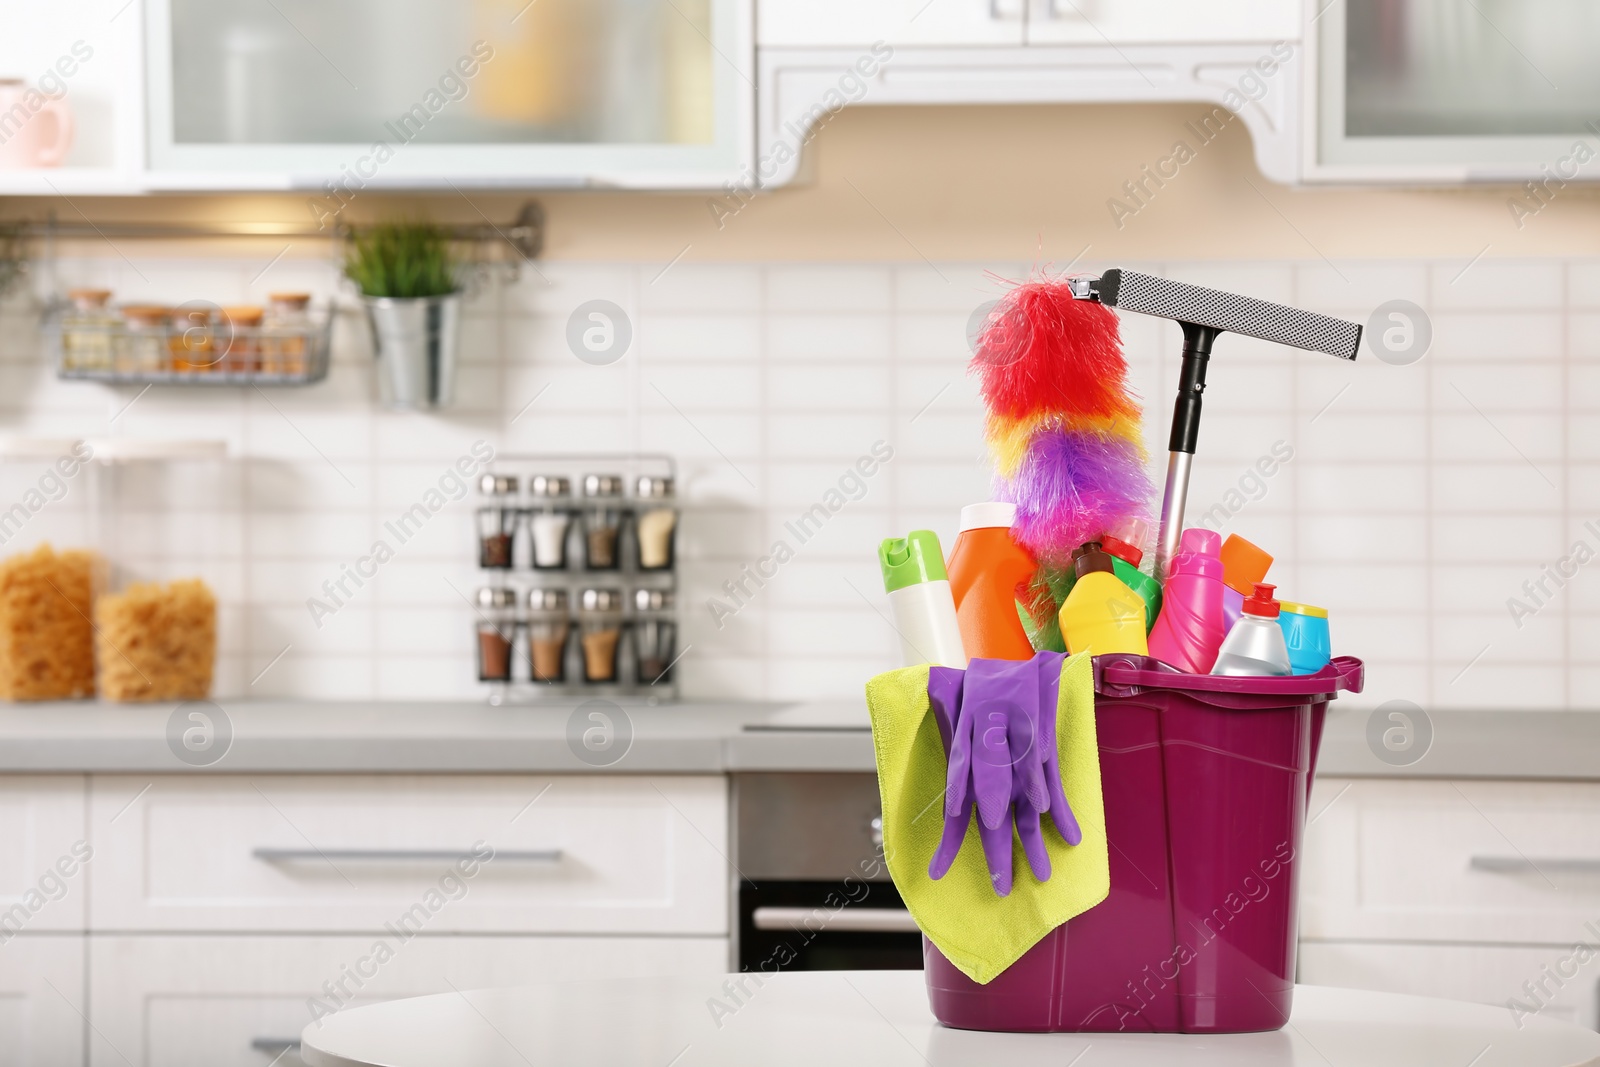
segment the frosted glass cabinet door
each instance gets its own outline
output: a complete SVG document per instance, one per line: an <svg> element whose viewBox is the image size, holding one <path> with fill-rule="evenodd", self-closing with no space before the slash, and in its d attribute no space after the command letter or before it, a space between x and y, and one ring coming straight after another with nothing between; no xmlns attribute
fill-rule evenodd
<svg viewBox="0 0 1600 1067"><path fill-rule="evenodd" d="M277 177L276 184L320 186L329 179L360 185L425 185L455 181L508 184L716 185L732 177L750 157L751 0L148 0L146 28L150 165L154 171L250 172Z"/></svg>
<svg viewBox="0 0 1600 1067"><path fill-rule="evenodd" d="M1312 26L1318 38L1319 162L1355 166L1409 165L1457 167L1469 177L1513 176L1547 164L1568 181L1591 156L1588 151L1562 165L1579 139L1592 139L1591 125L1600 114L1600 66L1594 59L1600 38L1600 5L1590 0L1347 0L1326 4Z"/></svg>

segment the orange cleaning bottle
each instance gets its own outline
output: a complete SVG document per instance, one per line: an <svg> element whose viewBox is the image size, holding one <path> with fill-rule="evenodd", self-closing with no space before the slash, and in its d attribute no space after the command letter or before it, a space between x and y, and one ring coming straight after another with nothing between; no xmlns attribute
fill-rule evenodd
<svg viewBox="0 0 1600 1067"><path fill-rule="evenodd" d="M956 607L964 650L969 657L1017 660L1030 660L1035 653L1020 620L1016 600L1016 586L1032 578L1037 566L1032 556L1012 540L1010 529L1015 517L1015 504L988 502L965 506L961 513L961 529L952 547L946 565Z"/></svg>

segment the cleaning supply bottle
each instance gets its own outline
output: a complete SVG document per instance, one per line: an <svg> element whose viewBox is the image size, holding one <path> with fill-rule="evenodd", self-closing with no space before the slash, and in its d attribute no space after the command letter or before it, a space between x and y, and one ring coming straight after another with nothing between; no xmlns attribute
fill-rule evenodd
<svg viewBox="0 0 1600 1067"><path fill-rule="evenodd" d="M931 530L917 530L902 538L886 538L880 545L879 554L885 586L901 641L903 666L911 666L929 663L963 669L968 665L948 576L937 535Z"/></svg>
<svg viewBox="0 0 1600 1067"><path fill-rule="evenodd" d="M1179 549L1172 562L1163 592L1163 608L1149 636L1149 654L1179 670L1199 674L1209 673L1227 631L1223 615L1222 563L1219 556L1220 538L1217 533L1201 528L1188 528L1182 532Z"/></svg>
<svg viewBox="0 0 1600 1067"><path fill-rule="evenodd" d="M1230 630L1240 617L1245 597L1251 594L1256 583L1263 581L1273 562L1273 557L1246 539L1231 533L1222 546L1220 556L1223 564L1224 598L1224 618Z"/></svg>
<svg viewBox="0 0 1600 1067"><path fill-rule="evenodd" d="M1033 557L1013 541L1010 530L1017 510L1013 503L987 502L962 507L961 526L947 561L949 580L956 608L964 651L969 657L1017 660L1030 660L1035 653L1017 610L1016 593L1017 585L1030 579L1038 567Z"/></svg>
<svg viewBox="0 0 1600 1067"><path fill-rule="evenodd" d="M1089 542L1077 554L1074 566L1076 580L1059 613L1060 628L1068 652L1072 654L1087 651L1094 655L1120 652L1148 655L1145 621L1145 601L1115 576L1112 558L1102 550L1099 542Z"/></svg>
<svg viewBox="0 0 1600 1067"><path fill-rule="evenodd" d="M1278 622L1280 612L1279 603L1273 596L1276 587L1266 583L1256 583L1252 597L1245 599L1240 619L1229 631L1217 655L1211 674L1237 676L1285 676L1291 674L1291 665L1284 637Z"/></svg>
<svg viewBox="0 0 1600 1067"><path fill-rule="evenodd" d="M1281 612L1278 621L1284 637L1293 674L1299 675L1315 673L1331 661L1331 649L1327 610L1313 605L1280 601Z"/></svg>
<svg viewBox="0 0 1600 1067"><path fill-rule="evenodd" d="M1154 625L1160 611L1162 596L1160 584L1152 577L1139 569L1143 556L1141 546L1148 533L1148 524L1142 519L1130 516L1101 538L1102 549L1112 557L1115 576L1142 598L1146 606L1146 632Z"/></svg>

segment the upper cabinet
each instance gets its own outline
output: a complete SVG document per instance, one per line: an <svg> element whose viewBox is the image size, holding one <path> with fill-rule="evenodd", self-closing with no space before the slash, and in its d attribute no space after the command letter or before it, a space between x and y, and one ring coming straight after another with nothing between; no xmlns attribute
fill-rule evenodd
<svg viewBox="0 0 1600 1067"><path fill-rule="evenodd" d="M114 194L170 190L305 189L342 198L363 188L598 187L737 190L792 182L814 134L845 106L1193 102L1238 113L1264 176L1277 182L1451 182L1591 177L1588 123L1600 121L1600 67L1588 57L1600 35L1600 5L1588 0L789 0L115 0L11 3L0 45L0 194Z"/></svg>
<svg viewBox="0 0 1600 1067"><path fill-rule="evenodd" d="M1026 0L813 0L759 0L757 17L759 46L800 47L867 46L880 41L897 46L1019 46L1025 42Z"/></svg>
<svg viewBox="0 0 1600 1067"><path fill-rule="evenodd" d="M749 155L750 29L747 4L737 0L388 0L277 0L265 4L206 0L145 0L147 164L153 175L278 175L291 185L443 186L451 183L540 185L707 186L730 179Z"/></svg>
<svg viewBox="0 0 1600 1067"><path fill-rule="evenodd" d="M1600 112L1600 65L1594 61L1600 38L1600 5L1584 0L1344 0L1330 4L1314 24L1316 109L1308 142L1308 176L1325 178L1444 181L1538 178L1543 164L1568 181L1593 154L1587 143Z"/></svg>

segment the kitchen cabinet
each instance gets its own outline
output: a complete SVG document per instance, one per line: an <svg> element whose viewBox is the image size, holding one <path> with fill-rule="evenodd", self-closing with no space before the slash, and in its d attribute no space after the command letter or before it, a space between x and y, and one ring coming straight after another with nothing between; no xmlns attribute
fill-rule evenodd
<svg viewBox="0 0 1600 1067"><path fill-rule="evenodd" d="M1484 781L1318 780L1312 800L1302 904L1301 936L1311 939L1571 944L1574 940L1600 941L1600 903L1600 783Z"/></svg>
<svg viewBox="0 0 1600 1067"><path fill-rule="evenodd" d="M176 777L94 776L89 796L96 851L90 928L132 931L381 931L395 927L439 933L727 934L729 869L718 842L727 841L727 785L722 777L436 776ZM111 833L98 830L149 783Z"/></svg>
<svg viewBox="0 0 1600 1067"><path fill-rule="evenodd" d="M93 858L87 839L84 778L76 776L0 776L0 937L20 933L81 930L85 923L86 871Z"/></svg>
<svg viewBox="0 0 1600 1067"><path fill-rule="evenodd" d="M1582 0L1546 0L1534 6L1458 4L1449 0L1408 0L1398 3L1358 0L1323 5L1307 29L1314 57L1315 113L1308 116L1305 170L1310 179L1439 183L1533 179L1551 192L1570 181L1594 179L1593 121L1600 112L1600 72L1593 62L1593 43L1600 35L1600 9Z"/></svg>
<svg viewBox="0 0 1600 1067"><path fill-rule="evenodd" d="M1299 982L1468 1000L1505 1006L1514 998L1522 1008L1596 1028L1600 1021L1600 783L1556 781L1328 779L1315 783L1303 855Z"/></svg>
<svg viewBox="0 0 1600 1067"><path fill-rule="evenodd" d="M308 1023L344 1008L384 1000L496 986L685 974L714 976L726 970L727 946L725 938L481 937L417 937L408 941L371 936L199 937L106 936L93 939L90 955L91 997L90 1067L265 1067L268 1063L299 1064L298 1056L284 1050ZM380 942L393 952L379 957Z"/></svg>
<svg viewBox="0 0 1600 1067"><path fill-rule="evenodd" d="M1021 45L1025 43L1026 0L881 0L875 3L861 3L854 0L759 0L757 11L757 47L866 47L880 41L896 46L942 46Z"/></svg>
<svg viewBox="0 0 1600 1067"><path fill-rule="evenodd" d="M1297 0L1235 0L1226 4L1199 4L1170 0L1030 0L1027 18L1026 39L1028 44L1080 44L1161 42L1222 43L1250 40L1294 40L1300 37L1300 12Z"/></svg>
<svg viewBox="0 0 1600 1067"><path fill-rule="evenodd" d="M1591 956L1575 951L1574 945L1517 945L1306 942L1300 947L1298 980L1303 983L1445 998L1500 1006L1524 1019L1533 1016L1563 1020L1600 1030L1597 1002L1600 998L1600 949Z"/></svg>
<svg viewBox="0 0 1600 1067"><path fill-rule="evenodd" d="M85 940L79 935L21 934L0 942L0 1059L0 1067L57 1067L84 1062L85 1022L81 1013L86 1010L85 965Z"/></svg>

